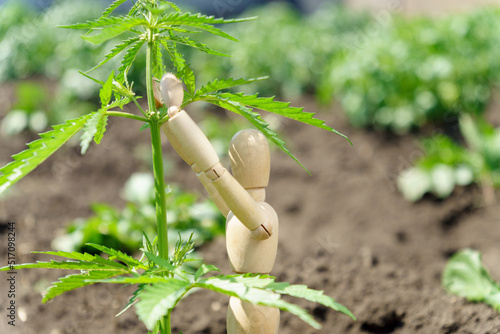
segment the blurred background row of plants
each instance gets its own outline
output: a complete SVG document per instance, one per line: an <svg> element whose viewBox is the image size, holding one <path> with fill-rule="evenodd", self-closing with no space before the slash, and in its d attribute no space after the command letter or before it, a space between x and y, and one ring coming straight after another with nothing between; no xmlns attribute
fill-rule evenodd
<svg viewBox="0 0 500 334"><path fill-rule="evenodd" d="M321 105L338 103L354 126L389 132L395 135L413 134L422 139L423 156L414 166L400 175L398 185L405 198L415 202L428 193L440 198L448 197L456 186L465 186L476 183L487 189L500 186L500 130L489 122L485 114L500 77L500 9L488 8L436 18L406 17L387 11L376 14L349 10L331 1L326 1L321 8L305 15L288 3L274 2L245 11L242 16L259 16L257 21L225 27L241 44L209 37L205 44L233 56L221 59L186 48L187 57L200 82L206 82L215 77L253 77L270 76L268 80L256 82L249 88L264 95L278 92L285 99L297 100L302 95L312 96ZM59 29L58 25L81 22L95 18L104 7L101 1L68 1L57 1L42 11L27 8L21 1L9 1L0 8L0 83L13 85L14 93L9 105L10 110L1 121L2 136L12 136L24 131L40 132L52 125L95 108L94 104L98 99L98 86L78 72L89 70L109 52L114 42L97 47L81 39L78 31ZM142 236L131 232L136 224L155 219L148 216L151 197L145 196L143 201L124 196L128 203L123 211L103 204L94 204L95 217L70 224L68 235L55 241L60 247L81 249L84 242L102 243L104 239L123 243L122 249L131 252L141 244ZM209 227L198 230L198 244L223 230L223 222L203 223L203 218L189 211L170 214L181 218L178 224L180 233L204 224ZM144 59L139 59L138 65L130 70L130 79L139 90L144 86ZM112 61L90 75L101 79L109 67L120 66ZM191 193L179 197L189 205L177 203L176 207L183 208L197 202ZM224 152L229 139L212 137ZM213 119L206 129L217 129L219 120Z"/></svg>

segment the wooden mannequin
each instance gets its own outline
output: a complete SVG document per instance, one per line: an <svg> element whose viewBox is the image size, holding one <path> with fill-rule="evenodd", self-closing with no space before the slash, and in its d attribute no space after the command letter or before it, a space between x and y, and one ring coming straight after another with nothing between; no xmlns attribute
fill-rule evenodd
<svg viewBox="0 0 500 334"><path fill-rule="evenodd" d="M232 271L236 273L256 273L269 274L275 262L278 240L278 218L276 212L265 201L265 187L269 184L270 158L268 142L263 134L255 130L244 130L237 133L231 141L229 152L231 167L234 177L220 164L219 159L208 139L185 111L179 109L183 98L183 90L179 80L172 74L166 74L160 83L162 99L156 98L158 102L167 104L170 118L163 126L164 132L175 150L195 171L199 179L226 219L226 246ZM232 334L278 334L279 322L279 309L255 305L231 296L227 317L227 333Z"/></svg>

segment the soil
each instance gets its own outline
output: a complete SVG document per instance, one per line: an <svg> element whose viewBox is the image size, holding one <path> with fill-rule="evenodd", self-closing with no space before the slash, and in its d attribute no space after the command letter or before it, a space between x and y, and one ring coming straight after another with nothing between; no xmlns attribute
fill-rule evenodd
<svg viewBox="0 0 500 334"><path fill-rule="evenodd" d="M360 333L491 334L500 333L500 315L484 304L474 304L446 293L441 286L441 274L448 257L460 248L471 247L482 252L484 262L494 278L500 282L500 209L498 205L484 205L480 190L474 187L457 189L450 199L441 201L428 197L416 204L406 202L395 188L395 176L419 155L415 135L398 137L376 132L352 128L336 106L318 115L353 140L353 146L332 133L293 122L284 122L281 128L291 149L310 170L310 176L289 158L276 150L272 153L272 175L266 198L280 216L279 252L273 274L280 280L321 289L351 310L358 318L356 322L329 309L299 300L324 327L317 332L293 315L281 312L280 333ZM89 204L100 201L123 207L119 194L124 183L133 172L148 169L137 156L149 150L148 131L138 132L138 126L126 119L111 119L109 128L100 146L93 145L85 156L81 157L77 146L66 146L20 182L0 203L0 263L5 263L7 257L5 225L10 221L16 222L16 261L25 263L46 258L29 252L36 250L51 250L50 241L71 221L90 214ZM5 274L1 275L0 294L0 333L45 333L49 334L82 333L148 333L132 309L118 317L114 317L128 301L132 290L128 287L96 285L79 289L58 297L46 304L42 304L40 291L63 273L36 269L16 273L16 327L7 326L7 290ZM172 315L173 333L225 333L225 320L228 298L209 291L198 291L180 303ZM196 178L185 164L173 155L166 141L163 147L176 170L167 180L202 193ZM214 264L229 274L224 238L220 238L199 249L206 262ZM24 134L16 137L0 139L0 164L5 165L11 155L24 149L24 143L37 137L31 134ZM306 98L294 104L305 106L308 111L318 111L318 105Z"/></svg>

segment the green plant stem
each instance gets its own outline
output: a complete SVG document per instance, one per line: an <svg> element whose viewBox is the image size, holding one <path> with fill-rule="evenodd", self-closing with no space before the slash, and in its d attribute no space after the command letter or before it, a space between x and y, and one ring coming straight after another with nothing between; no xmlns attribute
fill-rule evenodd
<svg viewBox="0 0 500 334"><path fill-rule="evenodd" d="M114 116L127 118L136 120L144 122L149 122L149 119L143 117L128 113L115 111L107 111L106 114L110 116Z"/></svg>
<svg viewBox="0 0 500 334"><path fill-rule="evenodd" d="M156 205L157 227L158 238L159 256L163 259L168 260L168 238L167 229L166 206L166 198L163 165L163 160L161 146L161 135L160 126L156 120L150 121L151 135L153 159L153 164L155 184L155 199Z"/></svg>
<svg viewBox="0 0 500 334"><path fill-rule="evenodd" d="M152 116L149 122L151 129L151 144L153 152L153 166L155 182L156 219L158 238L158 242L159 256L163 259L168 260L168 245L167 222L167 214L165 190L165 182L163 172L163 156L161 148L161 133L159 121L155 116ZM153 78L151 74L152 61L151 54L152 42L148 43L146 67L148 102L149 111L155 113L156 113L156 109L153 94Z"/></svg>
<svg viewBox="0 0 500 334"><path fill-rule="evenodd" d="M152 51L154 47L154 29L149 29L149 39L146 54L146 74L148 109L151 116L150 123L153 158L153 164L155 184L155 199L156 205L157 227L159 254L160 257L168 261L168 236L166 210L166 199L161 142L161 126L158 118L156 115L156 108L154 100L152 66L153 66ZM161 320L160 326L162 334L171 334L171 326L170 315L171 311L170 309L168 315Z"/></svg>
<svg viewBox="0 0 500 334"><path fill-rule="evenodd" d="M135 97L132 97L132 99L134 103L144 116L147 117L147 114L146 113L140 105Z"/></svg>
<svg viewBox="0 0 500 334"><path fill-rule="evenodd" d="M149 38L146 56L147 96L149 112L151 116L150 122L153 157L153 162L155 185L156 211L157 217L157 227L159 251L159 256L168 261L168 238L167 229L166 206L165 184L164 180L163 161L161 145L161 133L159 120L156 116L156 110L153 89L153 82L152 71L153 61L151 52L154 47L154 30L149 30Z"/></svg>
<svg viewBox="0 0 500 334"><path fill-rule="evenodd" d="M170 309L167 315L167 316L162 319L162 323L161 326L162 330L161 334L171 334L171 325L170 327L171 321L171 311Z"/></svg>

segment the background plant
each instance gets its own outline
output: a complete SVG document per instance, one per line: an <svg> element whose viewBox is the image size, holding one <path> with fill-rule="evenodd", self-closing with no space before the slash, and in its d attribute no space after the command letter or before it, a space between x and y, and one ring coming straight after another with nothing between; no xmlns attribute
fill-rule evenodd
<svg viewBox="0 0 500 334"><path fill-rule="evenodd" d="M398 179L398 186L405 198L411 201L418 201L425 193L431 193L439 198L445 198L449 196L456 186L464 186L474 183L481 185L486 201L490 203L494 201L494 195L493 188L500 187L500 129L492 126L482 117L475 118L469 115L465 114L460 116L460 132L464 138L466 147L445 135L438 135L422 140L424 156L415 162L415 166L403 172Z"/></svg>
<svg viewBox="0 0 500 334"><path fill-rule="evenodd" d="M115 45L93 70L98 69L120 55L120 65L117 71L102 79L85 76L102 86L99 93L101 107L96 111L56 126L52 130L42 134L40 139L30 143L27 150L13 156L14 161L0 169L0 193L17 182L83 129L81 140L82 153L86 152L92 140L99 144L105 134L108 116L124 117L144 123L142 129L150 128L151 138L155 196L156 231L158 235L152 240L144 233L143 256L137 260L117 250L100 245L92 244L87 245L107 254L108 258L77 252L45 252L45 254L65 258L64 260L21 265L16 265L15 269L30 268L50 268L80 270L81 274L74 274L62 278L49 289L44 297L44 301L71 290L99 282L103 283L136 284L137 288L127 307L135 303L138 315L151 332L171 333L171 310L192 288L204 288L235 297L254 303L275 307L292 312L315 328L321 327L305 310L281 299L280 295L285 294L317 302L355 318L347 309L319 291L309 289L305 286L277 283L273 277L265 275L238 275L206 277L207 272L216 270L214 266L203 265L194 273L182 267L194 245L191 237L187 242L177 241L173 253L169 253L166 197L160 127L168 118L165 107L156 109L153 91L153 77L160 78L166 71L167 66L175 71L187 87L182 107L196 101L204 101L242 116L297 162L296 158L289 152L284 143L254 109L264 110L339 134L336 130L326 125L312 114L270 98L226 91L232 87L252 83L258 79L215 79L201 86L197 86L194 74L177 48L179 43L212 55L225 55L192 38L204 32L231 40L236 39L215 25L245 21L249 19L224 20L198 14L184 13L170 1L145 0L134 2L127 16L114 16L110 15L127 0L115 0L98 19L65 27L89 31L83 39L95 44L105 43L118 36L126 38ZM138 100L128 75L141 49L146 50L146 90L139 93L145 93L148 107L145 111ZM132 102L141 114L113 110L122 107ZM13 268L4 266L2 272Z"/></svg>
<svg viewBox="0 0 500 334"><path fill-rule="evenodd" d="M448 262L443 273L442 281L444 286L448 292L463 297L472 302L483 302L493 307L496 311L500 312L500 285L494 281L481 261L481 254L477 251L469 249L464 249L453 255Z"/></svg>

